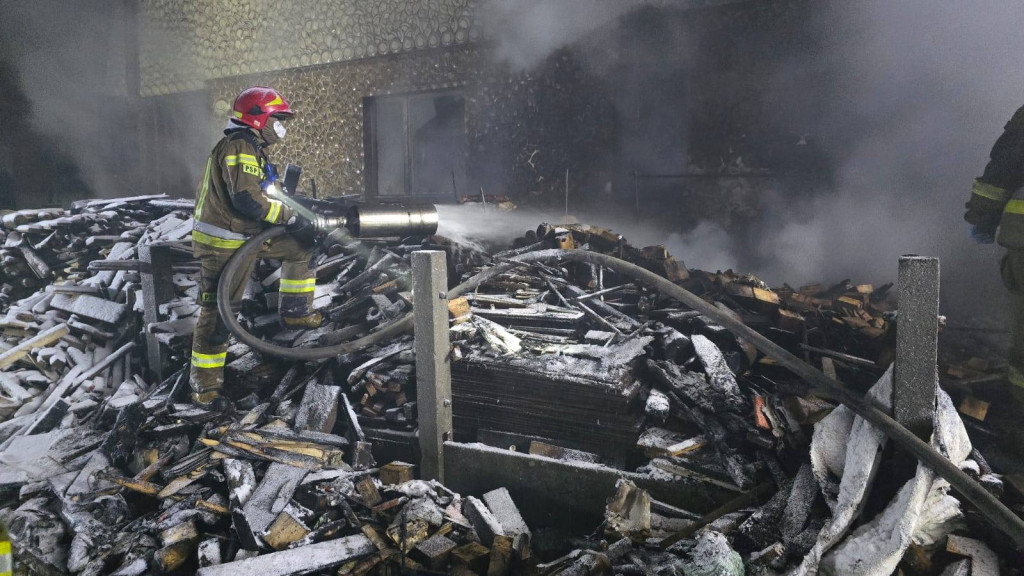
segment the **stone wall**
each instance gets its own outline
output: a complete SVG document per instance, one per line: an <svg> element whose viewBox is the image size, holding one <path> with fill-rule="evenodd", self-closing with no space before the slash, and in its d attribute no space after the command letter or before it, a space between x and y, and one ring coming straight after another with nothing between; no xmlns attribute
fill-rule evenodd
<svg viewBox="0 0 1024 576"><path fill-rule="evenodd" d="M253 84L273 86L283 92L297 112L285 141L272 154L276 162L302 165L304 177L316 177L319 194L364 193L363 101L365 97L456 89L466 97L466 120L469 155L467 161L470 190L491 193L544 197L546 191L563 190L566 167L574 181L585 181L589 172L588 160L610 144L615 115L594 78L590 78L569 51L558 54L535 73L513 73L490 64L479 48L470 45L445 49L429 50L369 59L210 81L207 85L216 117L226 119L233 97L242 89Z"/></svg>
<svg viewBox="0 0 1024 576"><path fill-rule="evenodd" d="M744 229L759 212L759 201L777 186L774 178L736 178L736 174L807 173L818 161L800 139L799 106L780 98L772 80L788 57L809 47L801 28L810 10L809 0L780 0L773 2L703 2L717 7L700 10L649 7L556 53L535 69L521 73L494 62L488 42L479 40L476 0L278 2L256 0L228 3L187 0L144 0L141 15L145 39L142 43L142 91L197 89L210 105L213 133L221 127L236 92L252 84L269 85L280 89L299 111L285 142L272 154L277 162L300 164L324 195L365 192L363 101L366 97L456 89L465 96L468 151L466 192L505 193L521 204L559 206L564 199L567 170L572 206L602 206L632 215L635 208L632 173L694 173L698 178L639 181L643 202L656 210L642 210L644 218L661 218L683 229L709 218L729 229ZM175 62L160 60L160 34L189 38L185 56ZM242 15L239 22L226 19L213 5ZM818 182L796 182L787 189L814 190ZM199 61L187 74L174 70Z"/></svg>
<svg viewBox="0 0 1024 576"><path fill-rule="evenodd" d="M478 38L479 31L474 16L474 0L142 0L140 7L140 91L143 97L202 89L209 80L278 70L357 60L470 43Z"/></svg>

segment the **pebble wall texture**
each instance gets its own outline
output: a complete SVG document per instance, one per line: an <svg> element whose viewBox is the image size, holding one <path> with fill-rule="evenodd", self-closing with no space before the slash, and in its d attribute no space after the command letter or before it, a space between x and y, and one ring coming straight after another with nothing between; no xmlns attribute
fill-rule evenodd
<svg viewBox="0 0 1024 576"><path fill-rule="evenodd" d="M484 0L242 0L235 2L187 0L142 0L141 69L141 95L177 99L188 93L202 96L219 125L238 91L252 85L270 85L282 91L298 112L284 143L271 154L276 162L300 164L304 170L303 192L308 194L308 177L315 177L320 195L367 194L364 154L364 99L376 96L454 90L466 97L467 187L458 193L508 194L516 203L551 207L563 204L568 170L572 204L617 201L633 212L632 171L738 173L759 171L758 150L751 150L746 137L774 105L765 98L765 82L773 62L739 57L758 48L722 45L721 32L739 27L761 35L764 21L784 31L803 18L807 8L803 0L690 11L675 4L671 12L641 11L626 22L668 22L689 41L637 56L611 30L560 50L530 71L513 71L493 58L476 14ZM769 177L648 181L642 186L652 202L659 193L681 199L687 214L700 214L728 228L744 227L774 184ZM634 73L634 58L643 65L665 60L685 80L680 91L661 98L680 113L670 115L673 121L647 126L636 123L644 107L665 105L624 100L622 95L647 90ZM669 158L669 164L647 168L632 150L649 139L649 131L670 135L666 151L653 150L650 156ZM692 0L691 6L732 4L723 0Z"/></svg>
<svg viewBox="0 0 1024 576"><path fill-rule="evenodd" d="M202 89L208 80L227 77L388 55L468 43L477 39L479 28L473 17L474 0L271 0L142 0L140 11L140 52L141 96L148 96Z"/></svg>
<svg viewBox="0 0 1024 576"><path fill-rule="evenodd" d="M537 71L511 73L501 67L480 65L485 56L473 45L447 49L430 50L357 61L216 80L208 83L216 116L226 118L233 98L241 89L254 84L269 85L281 90L298 112L281 147L272 151L275 162L302 165L304 178L315 177L321 195L364 193L363 100L367 97L425 91L458 90L465 96L469 157L466 162L473 193L483 186L487 193L560 197L567 166L572 180L585 180L590 159L611 145L614 111L596 80L591 78L568 51L560 52Z"/></svg>

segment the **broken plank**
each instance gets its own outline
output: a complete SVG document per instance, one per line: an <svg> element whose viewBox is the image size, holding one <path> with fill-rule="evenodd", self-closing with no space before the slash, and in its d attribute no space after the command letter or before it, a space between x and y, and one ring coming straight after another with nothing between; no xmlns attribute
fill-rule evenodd
<svg viewBox="0 0 1024 576"><path fill-rule="evenodd" d="M32 349L45 347L50 345L68 334L69 328L67 324L63 323L42 332L31 338L20 343L16 346L0 354L0 369L6 368L27 355Z"/></svg>
<svg viewBox="0 0 1024 576"><path fill-rule="evenodd" d="M511 537L499 534L494 536L493 543L491 547L490 560L487 572L487 576L505 576L509 573L513 541Z"/></svg>
<svg viewBox="0 0 1024 576"><path fill-rule="evenodd" d="M261 547L261 542L257 535L265 531L277 518L287 505L296 489L307 474L308 470L274 462L268 469L261 482L241 510L235 509L233 513L234 525L243 546L248 549L257 549Z"/></svg>
<svg viewBox="0 0 1024 576"><path fill-rule="evenodd" d="M64 294L55 294L49 305L55 309L109 324L117 324L128 311L128 305L85 294L78 295Z"/></svg>
<svg viewBox="0 0 1024 576"><path fill-rule="evenodd" d="M126 489L149 496L156 496L164 487L151 482L126 478L119 476L106 476L105 479Z"/></svg>
<svg viewBox="0 0 1024 576"><path fill-rule="evenodd" d="M700 334L695 334L691 339L696 353L702 364L708 377L708 382L719 398L723 407L730 408L738 411L742 411L745 401L734 374L728 366L721 351L712 341Z"/></svg>
<svg viewBox="0 0 1024 576"><path fill-rule="evenodd" d="M276 550L283 550L293 543L305 537L310 531L307 526L293 515L286 511L281 513L269 527L263 537L264 541L272 548Z"/></svg>
<svg viewBox="0 0 1024 576"><path fill-rule="evenodd" d="M295 426L297 430L311 430L330 433L334 427L337 418L341 393L341 387L324 385L313 382L309 382L306 386L296 419Z"/></svg>
<svg viewBox="0 0 1024 576"><path fill-rule="evenodd" d="M399 461L394 461L380 468L379 477L383 485L398 485L413 480L414 476L414 465Z"/></svg>
<svg viewBox="0 0 1024 576"><path fill-rule="evenodd" d="M197 576L237 576L241 574L258 574L262 576L289 576L330 569L347 562L367 556L377 550L365 535L356 535L289 550L281 551L239 561L202 568L197 572Z"/></svg>
<svg viewBox="0 0 1024 576"><path fill-rule="evenodd" d="M996 576L1000 573L998 556L984 543L979 540L957 535L950 535L947 540L946 551L952 554L971 558L971 576Z"/></svg>

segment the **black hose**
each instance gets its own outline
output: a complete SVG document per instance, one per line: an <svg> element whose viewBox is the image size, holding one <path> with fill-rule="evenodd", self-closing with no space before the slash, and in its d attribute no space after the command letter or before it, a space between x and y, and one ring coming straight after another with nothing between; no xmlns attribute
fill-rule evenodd
<svg viewBox="0 0 1024 576"><path fill-rule="evenodd" d="M284 227L277 226L268 228L250 239L235 252L223 268L217 290L218 297L217 301L218 313L228 329L239 341L263 354L295 361L319 361L354 352L382 342L413 329L413 314L409 313L379 330L359 339L321 347L304 347L296 348L280 346L264 340L248 332L239 322L228 298L221 296L232 293L230 288L238 281L237 276L244 272L241 264L259 251L265 242L287 233ZM503 263L488 269L449 291L448 297L453 298L475 288L492 277L522 265L518 263Z"/></svg>
<svg viewBox="0 0 1024 576"><path fill-rule="evenodd" d="M223 268L217 290L218 297L217 304L220 317L228 329L239 341L264 354L296 361L319 361L360 350L395 337L412 329L412 315L409 314L377 331L361 338L351 341L324 347L294 348L280 346L263 340L251 334L240 324L231 308L230 298L224 296L231 293L231 286L236 285L238 274L249 272L241 265L248 259L257 253L265 242L286 233L285 227L276 226L268 228L251 238L236 251Z"/></svg>
<svg viewBox="0 0 1024 576"><path fill-rule="evenodd" d="M708 317L750 343L763 353L809 383L819 388L877 428L945 480L977 508L996 527L1012 539L1020 549L1024 550L1024 521L944 456L893 419L886 413L852 392L840 383L829 378L815 368L734 318L693 294L658 275L617 258L594 252L578 250L547 250L516 256L513 260L519 262L531 262L561 259L604 266L677 300Z"/></svg>
<svg viewBox="0 0 1024 576"><path fill-rule="evenodd" d="M945 480L977 508L997 528L1012 539L1024 551L1024 522L997 499L945 457L878 408L759 333L688 291L647 270L615 257L583 250L543 250L515 256L484 271L449 291L448 298L454 298L477 287L491 278L524 264L554 260L566 260L604 266L674 299L710 318L752 344L760 351L869 422ZM218 309L227 327L240 341L265 354L296 360L320 360L365 348L411 329L413 324L411 313L375 333L354 341L321 348L287 348L268 343L246 332L232 313L229 300L219 297L229 293L240 267L239 263L261 247L264 241L285 233L283 227L272 227L252 238L235 253L225 266L218 288Z"/></svg>

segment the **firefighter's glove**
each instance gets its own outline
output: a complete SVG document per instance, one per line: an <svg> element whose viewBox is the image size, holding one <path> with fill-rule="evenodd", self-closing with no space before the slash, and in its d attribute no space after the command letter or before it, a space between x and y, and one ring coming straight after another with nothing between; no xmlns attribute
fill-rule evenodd
<svg viewBox="0 0 1024 576"><path fill-rule="evenodd" d="M300 215L296 214L286 223L286 231L294 238L302 244L309 246L316 245L318 238L318 231L311 221Z"/></svg>
<svg viewBox="0 0 1024 576"><path fill-rule="evenodd" d="M997 225L991 224L976 224L971 227L970 234L971 238L978 244L992 244L995 242L996 238Z"/></svg>

